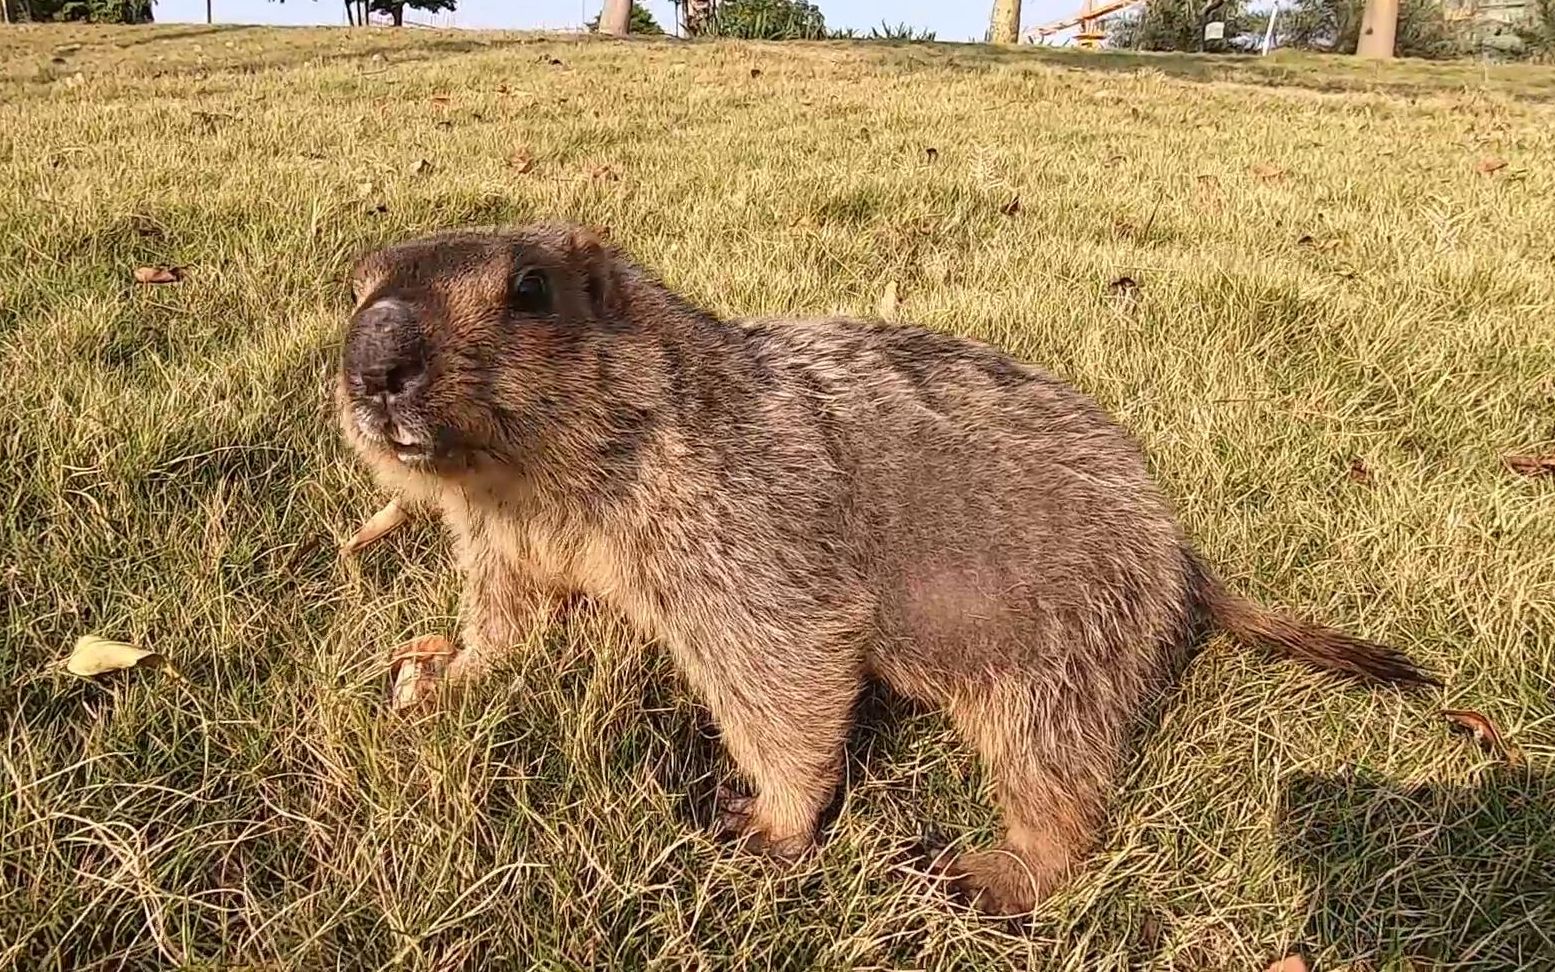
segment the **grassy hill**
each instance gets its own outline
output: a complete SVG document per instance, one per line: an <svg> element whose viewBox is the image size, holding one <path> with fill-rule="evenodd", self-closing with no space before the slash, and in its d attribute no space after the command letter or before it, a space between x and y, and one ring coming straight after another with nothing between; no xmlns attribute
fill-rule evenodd
<svg viewBox="0 0 1555 972"><path fill-rule="evenodd" d="M1517 475L1502 458L1555 449L1555 71L1513 67L1107 56L943 46L695 44L375 30L29 27L0 30L0 893L0 967L21 969L216 968L767 967L1260 969L1293 948L1333 969L1511 969L1555 966L1555 480ZM940 717L877 699L851 752L848 786L816 859L786 874L707 838L712 793L732 767L660 650L587 613L453 712L406 724L381 710L386 649L411 635L452 631L456 583L439 530L423 523L350 562L334 549L383 500L338 443L324 399L344 314L343 271L355 251L437 226L561 216L596 224L691 297L725 314L869 312L895 283L903 317L996 342L1089 390L1142 438L1194 537L1237 588L1405 648L1448 679L1436 697L1353 688L1212 640L1164 710L1115 803L1109 838L1079 881L1022 929L947 904L911 853L925 835L982 843L995 829L980 770ZM189 683L146 672L88 683L50 667L83 632L131 640L167 653ZM1483 711L1523 753L1518 767L1449 732L1442 707ZM135 286L135 267L182 266L180 285Z"/></svg>

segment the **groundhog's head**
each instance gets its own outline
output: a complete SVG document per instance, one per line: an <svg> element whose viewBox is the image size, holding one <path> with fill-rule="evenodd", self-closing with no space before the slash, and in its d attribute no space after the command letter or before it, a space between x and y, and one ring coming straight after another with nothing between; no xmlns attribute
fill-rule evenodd
<svg viewBox="0 0 1555 972"><path fill-rule="evenodd" d="M352 310L344 344L337 394L341 420L348 442L378 465L434 474L468 468L485 460L506 461L551 418L566 408L589 343L621 323L617 306L617 264L596 237L579 226L539 225L508 229L443 233L389 246L359 259L350 275Z"/></svg>

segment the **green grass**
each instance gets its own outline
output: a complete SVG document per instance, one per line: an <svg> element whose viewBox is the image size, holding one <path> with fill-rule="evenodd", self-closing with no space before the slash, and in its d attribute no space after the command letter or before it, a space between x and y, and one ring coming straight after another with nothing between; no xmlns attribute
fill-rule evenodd
<svg viewBox="0 0 1555 972"><path fill-rule="evenodd" d="M1501 456L1555 448L1555 71L1278 57L1256 61L992 51L964 46L681 44L386 31L78 28L0 30L0 967L23 969L212 968L768 967L1260 969L1292 947L1333 970L1555 968L1555 487L1508 471ZM1355 688L1212 641L1166 705L1119 792L1106 842L1074 886L1020 929L950 906L909 853L924 834L984 842L995 831L980 769L940 717L883 702L867 714L819 857L787 874L706 838L713 789L733 770L661 651L635 642L609 617L585 615L454 711L405 725L380 707L386 648L414 634L452 631L456 579L437 528L422 523L349 563L333 550L383 499L337 441L324 399L343 316L342 271L358 249L450 224L542 217L594 222L688 295L725 314L872 312L888 281L901 288L903 316L981 338L1049 367L1096 396L1142 438L1192 533L1238 588L1406 648L1448 680L1436 697ZM83 632L133 640L173 657L189 687L148 672L86 683L49 666ZM1448 731L1441 707L1483 710L1527 757L1511 768ZM183 285L135 288L135 266L186 265ZM1132 298L1108 293L1124 274L1140 283ZM1475 164L1494 155L1510 165L1488 177Z"/></svg>

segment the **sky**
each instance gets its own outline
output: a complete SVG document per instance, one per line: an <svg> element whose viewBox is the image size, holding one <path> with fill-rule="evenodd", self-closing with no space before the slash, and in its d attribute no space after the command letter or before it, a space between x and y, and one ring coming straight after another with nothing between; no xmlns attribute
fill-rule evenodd
<svg viewBox="0 0 1555 972"><path fill-rule="evenodd" d="M988 24L993 0L834 0L816 0L830 27L867 29L886 21L893 25L904 22L917 28L932 30L943 41L981 40ZM460 0L452 24L459 27L546 29L577 27L598 14L602 0ZM212 0L214 20L219 23L269 24L344 24L344 4L338 0ZM154 17L159 23L205 22L205 0L154 0ZM1024 0L1023 19L1027 25L1055 20L1079 9L1080 0ZM673 7L669 0L648 0L647 5L667 31L673 23Z"/></svg>

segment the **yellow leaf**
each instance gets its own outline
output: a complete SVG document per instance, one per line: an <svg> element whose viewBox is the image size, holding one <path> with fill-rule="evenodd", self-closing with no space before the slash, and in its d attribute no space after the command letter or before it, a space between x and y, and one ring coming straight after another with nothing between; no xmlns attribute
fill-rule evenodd
<svg viewBox="0 0 1555 972"><path fill-rule="evenodd" d="M354 536L342 546L341 553L351 556L402 526L408 521L409 516L396 497L367 520Z"/></svg>
<svg viewBox="0 0 1555 972"><path fill-rule="evenodd" d="M885 320L896 320L899 304L897 284L894 280L887 283L877 305L877 312L879 317Z"/></svg>
<svg viewBox="0 0 1555 972"><path fill-rule="evenodd" d="M68 671L79 676L89 677L134 667L151 668L160 668L175 676L179 676L175 668L160 654L123 642L110 640L93 635L84 635L77 640L65 666Z"/></svg>

